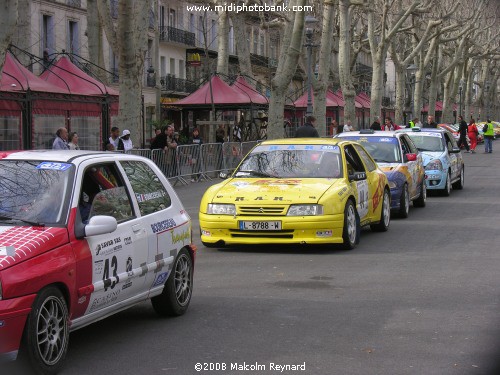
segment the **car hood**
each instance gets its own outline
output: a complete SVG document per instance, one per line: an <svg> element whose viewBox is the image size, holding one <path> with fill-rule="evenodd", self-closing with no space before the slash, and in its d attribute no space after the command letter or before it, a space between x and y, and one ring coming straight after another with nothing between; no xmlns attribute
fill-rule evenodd
<svg viewBox="0 0 500 375"><path fill-rule="evenodd" d="M440 159L442 157L443 153L444 152L437 152L423 151L425 152L421 152L423 164L425 166L431 161L436 159Z"/></svg>
<svg viewBox="0 0 500 375"><path fill-rule="evenodd" d="M24 261L68 242L68 233L65 228L43 227L15 226L0 226L0 270L8 268L16 264Z"/></svg>
<svg viewBox="0 0 500 375"><path fill-rule="evenodd" d="M266 203L271 204L280 202L293 203L297 202L306 203L316 203L325 192L327 190L333 186L340 183L341 179L309 178L305 179L297 178L278 179L274 178L269 179L265 178L255 179L256 178L248 179L236 178L229 181L216 191L211 202L240 202L260 204Z"/></svg>

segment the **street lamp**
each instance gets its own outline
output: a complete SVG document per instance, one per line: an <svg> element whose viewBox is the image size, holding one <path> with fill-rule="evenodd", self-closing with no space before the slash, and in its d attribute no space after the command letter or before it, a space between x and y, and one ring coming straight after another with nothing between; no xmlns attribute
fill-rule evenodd
<svg viewBox="0 0 500 375"><path fill-rule="evenodd" d="M462 95L464 83L464 80L462 79L460 79L459 86L459 116L463 117L462 116Z"/></svg>
<svg viewBox="0 0 500 375"><path fill-rule="evenodd" d="M307 65L308 63L307 72L307 86L308 94L307 103L306 116L311 116L313 112L312 97L312 47L314 46L312 43L313 31L313 27L316 22L317 24L317 19L312 16L308 15L305 18L306 29L305 33L306 37L306 42L304 45L307 49Z"/></svg>
<svg viewBox="0 0 500 375"><path fill-rule="evenodd" d="M417 70L417 66L414 64L412 64L407 67L407 71L410 77L410 91L409 95L410 99L410 108L412 116L412 117L416 117L414 115L414 107L413 92L413 88L415 81L415 74Z"/></svg>

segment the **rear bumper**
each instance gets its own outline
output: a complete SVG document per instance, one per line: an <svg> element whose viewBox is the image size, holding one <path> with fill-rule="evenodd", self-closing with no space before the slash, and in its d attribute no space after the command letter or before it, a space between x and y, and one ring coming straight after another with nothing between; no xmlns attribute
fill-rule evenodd
<svg viewBox="0 0 500 375"><path fill-rule="evenodd" d="M17 298L0 301L0 360L15 360L18 352L23 332L27 317L31 310L31 307L36 295L30 295Z"/></svg>

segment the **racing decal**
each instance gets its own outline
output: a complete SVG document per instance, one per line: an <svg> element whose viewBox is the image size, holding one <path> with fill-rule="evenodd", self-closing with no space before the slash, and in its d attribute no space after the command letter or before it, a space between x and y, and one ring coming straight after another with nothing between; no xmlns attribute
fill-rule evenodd
<svg viewBox="0 0 500 375"><path fill-rule="evenodd" d="M171 232L172 240L172 244L176 244L180 242L182 242L184 245L186 242L189 243L191 238L190 231L189 229L188 229L184 231L178 234L177 234L173 231Z"/></svg>
<svg viewBox="0 0 500 375"><path fill-rule="evenodd" d="M344 195L348 190L347 186L344 186L338 193L338 194L341 199L345 196Z"/></svg>
<svg viewBox="0 0 500 375"><path fill-rule="evenodd" d="M368 191L368 181L366 180L361 180L363 181L358 181L356 182L358 198L357 201L358 201L357 208L360 219L361 219L365 218L368 212L368 200L369 196Z"/></svg>
<svg viewBox="0 0 500 375"><path fill-rule="evenodd" d="M153 233L157 233L165 231L176 226L177 225L174 219L170 218L170 219L163 220L163 221L151 224L151 226Z"/></svg>
<svg viewBox="0 0 500 375"><path fill-rule="evenodd" d="M331 230L323 230L321 231L316 231L316 237L331 237L333 233L333 231Z"/></svg>
<svg viewBox="0 0 500 375"><path fill-rule="evenodd" d="M70 168L71 164L66 163L50 162L43 162L36 166L36 169L45 170L53 170L64 171Z"/></svg>
<svg viewBox="0 0 500 375"><path fill-rule="evenodd" d="M275 185L279 184L292 185L297 185L302 183L302 179L274 179L270 180L258 180L252 183L255 185Z"/></svg>
<svg viewBox="0 0 500 375"><path fill-rule="evenodd" d="M166 193L163 189L159 191L142 194L137 193L135 194L136 196L137 202L140 203L155 199L162 198L166 195Z"/></svg>
<svg viewBox="0 0 500 375"><path fill-rule="evenodd" d="M378 180L378 184L373 197L372 199L373 205L373 211L375 212L379 205L381 200L381 198L383 195L384 190L384 186L383 179L379 178Z"/></svg>
<svg viewBox="0 0 500 375"><path fill-rule="evenodd" d="M154 287L159 285L163 285L167 280L168 278L169 272L164 272L159 274L158 274L152 286Z"/></svg>
<svg viewBox="0 0 500 375"><path fill-rule="evenodd" d="M40 251L44 251L48 248L52 248L67 241L66 231L60 228L44 227L26 227L22 226L10 227L0 227L0 269L9 266L15 262L26 259Z"/></svg>

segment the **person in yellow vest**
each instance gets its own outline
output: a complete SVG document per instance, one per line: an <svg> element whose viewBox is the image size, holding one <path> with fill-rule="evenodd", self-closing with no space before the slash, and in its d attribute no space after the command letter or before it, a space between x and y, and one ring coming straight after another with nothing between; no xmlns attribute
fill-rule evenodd
<svg viewBox="0 0 500 375"><path fill-rule="evenodd" d="M492 148L494 136L494 129L493 124L492 124L490 119L488 118L486 123L483 128L484 138L485 149L485 153L492 153Z"/></svg>

